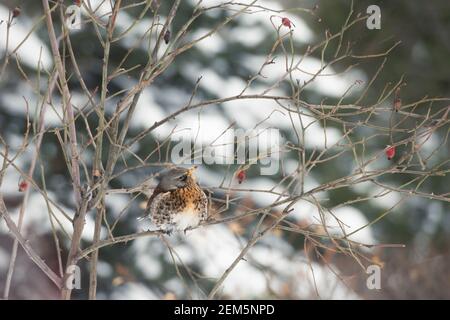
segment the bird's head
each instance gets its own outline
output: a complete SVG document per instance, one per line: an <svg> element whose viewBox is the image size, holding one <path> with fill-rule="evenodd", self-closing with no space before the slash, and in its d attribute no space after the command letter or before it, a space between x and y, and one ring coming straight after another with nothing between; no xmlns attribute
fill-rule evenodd
<svg viewBox="0 0 450 320"><path fill-rule="evenodd" d="M186 187L190 183L195 182L195 177L193 173L197 167L195 166L188 169L176 167L161 175L161 179L158 186L165 192L170 191L177 190L175 189Z"/></svg>

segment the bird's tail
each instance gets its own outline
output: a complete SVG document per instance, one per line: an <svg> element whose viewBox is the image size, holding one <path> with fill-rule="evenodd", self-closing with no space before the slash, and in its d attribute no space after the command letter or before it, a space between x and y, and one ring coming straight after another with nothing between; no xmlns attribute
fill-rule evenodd
<svg viewBox="0 0 450 320"><path fill-rule="evenodd" d="M141 216L137 218L137 221L142 221L148 219L150 219L151 215L150 214L149 208L146 208L144 211L144 212Z"/></svg>

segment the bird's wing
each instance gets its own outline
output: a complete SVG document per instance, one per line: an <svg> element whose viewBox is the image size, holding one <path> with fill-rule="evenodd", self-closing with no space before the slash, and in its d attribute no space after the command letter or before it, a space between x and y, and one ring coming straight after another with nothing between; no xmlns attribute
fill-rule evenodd
<svg viewBox="0 0 450 320"><path fill-rule="evenodd" d="M155 203L158 203L161 197L167 194L170 194L170 192L162 192L161 187L160 189L158 185L154 190L152 194L149 198L147 202L146 208L143 215L137 219L140 221L143 220L147 218L150 218L152 211L154 211Z"/></svg>

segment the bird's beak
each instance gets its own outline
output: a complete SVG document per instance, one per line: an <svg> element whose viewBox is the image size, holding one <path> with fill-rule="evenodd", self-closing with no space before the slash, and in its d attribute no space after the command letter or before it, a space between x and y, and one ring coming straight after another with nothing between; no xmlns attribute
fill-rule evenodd
<svg viewBox="0 0 450 320"><path fill-rule="evenodd" d="M195 165L190 168L188 170L189 175L190 175L196 170L198 166Z"/></svg>

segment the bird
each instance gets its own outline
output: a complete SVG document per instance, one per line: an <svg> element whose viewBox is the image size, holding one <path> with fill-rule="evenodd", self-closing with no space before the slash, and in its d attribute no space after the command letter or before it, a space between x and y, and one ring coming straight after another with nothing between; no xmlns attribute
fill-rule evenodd
<svg viewBox="0 0 450 320"><path fill-rule="evenodd" d="M195 166L188 169L179 167L173 168L161 175L160 181L149 198L146 207L143 217L150 217L153 224L165 233L170 234L174 231L182 231L186 232L187 229L197 226L208 217L208 199L205 193L196 180L194 173L197 167Z"/></svg>

